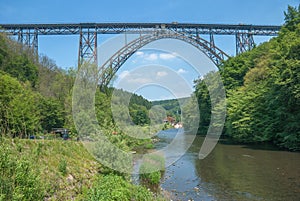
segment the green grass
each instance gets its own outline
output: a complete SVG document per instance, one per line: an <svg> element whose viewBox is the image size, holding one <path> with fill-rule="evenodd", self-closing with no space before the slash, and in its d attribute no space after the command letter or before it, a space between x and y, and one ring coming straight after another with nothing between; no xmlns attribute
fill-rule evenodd
<svg viewBox="0 0 300 201"><path fill-rule="evenodd" d="M96 174L99 172L101 166L85 149L80 142L55 140L40 140L8 139L0 138L0 145L1 149L0 156L0 164L1 168L0 175L0 200L42 200L46 198L49 200L69 200L83 196L83 189L91 187Z"/></svg>
<svg viewBox="0 0 300 201"><path fill-rule="evenodd" d="M158 185L160 181L162 173L164 172L165 168L165 160L163 156L156 154L149 154L144 158L139 170L141 179L145 182L150 184L151 185Z"/></svg>
<svg viewBox="0 0 300 201"><path fill-rule="evenodd" d="M146 200L163 200L163 198L157 196L142 186L137 186L130 183L127 175L112 171L110 171L99 163L95 159L85 148L81 143L76 141L50 140L35 140L4 138L0 137L0 201L15 200L30 200L34 201L43 200L75 200L79 201L84 200ZM154 157L156 161L160 161L159 157Z"/></svg>
<svg viewBox="0 0 300 201"><path fill-rule="evenodd" d="M85 200L94 201L109 201L107 200L114 201L112 200L119 201L147 201L154 200L154 196L152 192L148 191L145 187L139 186L134 185L127 181L121 176L113 175L114 174L110 174L108 175L100 175L95 182L95 184L93 188L89 189L86 195Z"/></svg>

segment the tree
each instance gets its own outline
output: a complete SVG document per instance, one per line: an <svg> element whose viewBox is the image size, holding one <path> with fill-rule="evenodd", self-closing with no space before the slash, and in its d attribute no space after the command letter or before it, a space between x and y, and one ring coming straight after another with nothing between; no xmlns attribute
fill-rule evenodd
<svg viewBox="0 0 300 201"><path fill-rule="evenodd" d="M9 39L6 35L2 34L0 34L0 70L4 71L5 72L23 82L28 81L31 83L31 86L35 86L38 78L38 68L31 58L28 56L31 52L24 50L20 44Z"/></svg>
<svg viewBox="0 0 300 201"><path fill-rule="evenodd" d="M0 76L0 99L1 107L0 105L1 125L1 129L3 133L7 133L13 136L27 137L28 135L40 130L39 119L39 111L37 107L38 98L36 94L30 90L30 84L25 82L23 87L17 79L5 74Z"/></svg>
<svg viewBox="0 0 300 201"><path fill-rule="evenodd" d="M42 129L48 132L49 132L54 128L60 128L64 126L65 116L64 108L62 104L57 100L53 98L51 98L39 97L39 104L38 104L40 112L40 120Z"/></svg>
<svg viewBox="0 0 300 201"><path fill-rule="evenodd" d="M194 82L196 83L195 90L195 94L198 100L200 115L199 123L198 134L204 135L208 134L207 133L211 118L211 103L208 89L205 83L204 79L200 79L202 78L199 79Z"/></svg>
<svg viewBox="0 0 300 201"><path fill-rule="evenodd" d="M296 7L288 6L288 7L287 11L284 12L285 18L285 27L291 31L293 31L297 28L296 27L300 22L300 3L298 7Z"/></svg>
<svg viewBox="0 0 300 201"><path fill-rule="evenodd" d="M268 142L272 142L278 146L292 150L300 150L300 83L300 4L298 8L289 7L285 13L286 23L280 31L279 36L257 47L250 51L225 61L220 68L220 72L226 89L227 101L227 116L225 134L237 142L249 143ZM196 93L199 103L199 108L201 112L200 119L200 128L207 126L209 118L209 112L208 91L205 87L203 80L198 80L196 84Z"/></svg>

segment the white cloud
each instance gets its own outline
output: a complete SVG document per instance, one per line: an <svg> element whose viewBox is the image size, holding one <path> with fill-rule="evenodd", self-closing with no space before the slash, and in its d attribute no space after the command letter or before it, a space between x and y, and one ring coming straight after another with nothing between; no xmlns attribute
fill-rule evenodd
<svg viewBox="0 0 300 201"><path fill-rule="evenodd" d="M168 60L173 59L176 57L174 54L166 53L161 53L160 55L159 53L159 58L164 60Z"/></svg>
<svg viewBox="0 0 300 201"><path fill-rule="evenodd" d="M137 56L141 56L144 55L144 52L140 51L138 51L135 53Z"/></svg>
<svg viewBox="0 0 300 201"><path fill-rule="evenodd" d="M158 59L158 55L154 53L152 53L148 55L144 58L151 61L157 60Z"/></svg>
<svg viewBox="0 0 300 201"><path fill-rule="evenodd" d="M163 77L169 74L165 71L159 71L156 73L157 77Z"/></svg>
<svg viewBox="0 0 300 201"><path fill-rule="evenodd" d="M128 78L128 83L141 84L146 84L152 82L152 80L147 78L130 78L129 80Z"/></svg>
<svg viewBox="0 0 300 201"><path fill-rule="evenodd" d="M188 72L187 71L181 68L177 70L178 75L179 74L183 74Z"/></svg>
<svg viewBox="0 0 300 201"><path fill-rule="evenodd" d="M166 60L170 60L176 58L177 54L175 53L145 53L141 51L137 51L135 54L140 57L144 58L145 60L154 61L158 59Z"/></svg>
<svg viewBox="0 0 300 201"><path fill-rule="evenodd" d="M128 76L130 73L129 71L124 71L120 73L119 78L122 79Z"/></svg>

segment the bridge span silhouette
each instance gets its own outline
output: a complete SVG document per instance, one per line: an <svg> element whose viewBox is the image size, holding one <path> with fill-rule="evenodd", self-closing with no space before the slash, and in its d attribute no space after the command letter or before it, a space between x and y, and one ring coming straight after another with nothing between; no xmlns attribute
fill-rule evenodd
<svg viewBox="0 0 300 201"><path fill-rule="evenodd" d="M29 47L36 53L38 53L38 35L79 35L78 67L85 61L97 63L97 38L99 34L140 34L138 38L130 42L117 52L115 57L110 58L110 62L105 62L106 67L116 72L122 64L137 50L147 44L153 41L166 38L172 38L182 40L194 46L204 53L218 66L222 61L230 57L215 44L214 35L230 35L235 37L235 43L236 55L251 50L255 45L254 36L277 36L281 26L265 25L225 24L203 24L181 23L174 22L172 23L82 23L60 24L0 24L0 32L4 32L10 35L17 37L17 41ZM209 36L207 41L201 36ZM108 77L107 82L111 79Z"/></svg>

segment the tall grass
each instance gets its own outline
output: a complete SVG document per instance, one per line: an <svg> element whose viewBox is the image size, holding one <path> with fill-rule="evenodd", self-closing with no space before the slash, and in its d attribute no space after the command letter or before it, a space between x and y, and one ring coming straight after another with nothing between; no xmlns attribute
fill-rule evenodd
<svg viewBox="0 0 300 201"><path fill-rule="evenodd" d="M106 201L111 200L111 201L115 200L116 201L120 200L125 201L148 201L155 200L153 193L152 193L145 188L140 186L136 186L127 181L121 176L113 175L114 174L111 174L107 175L100 175L95 182L93 188L89 189L86 195L85 200L94 201Z"/></svg>
<svg viewBox="0 0 300 201"><path fill-rule="evenodd" d="M0 200L30 200L34 201L43 199L45 195L45 191L44 186L39 177L39 172L36 172L33 166L30 161L25 158L21 157L14 151L20 152L19 146L17 146L16 150L3 141L3 139L0 139L0 144L1 148L0 155Z"/></svg>
<svg viewBox="0 0 300 201"><path fill-rule="evenodd" d="M0 201L15 200L35 200L71 200L83 196L85 188L90 188L97 173L98 173L101 166L85 149L79 142L55 140L33 140L5 138L1 137L0 140Z"/></svg>

